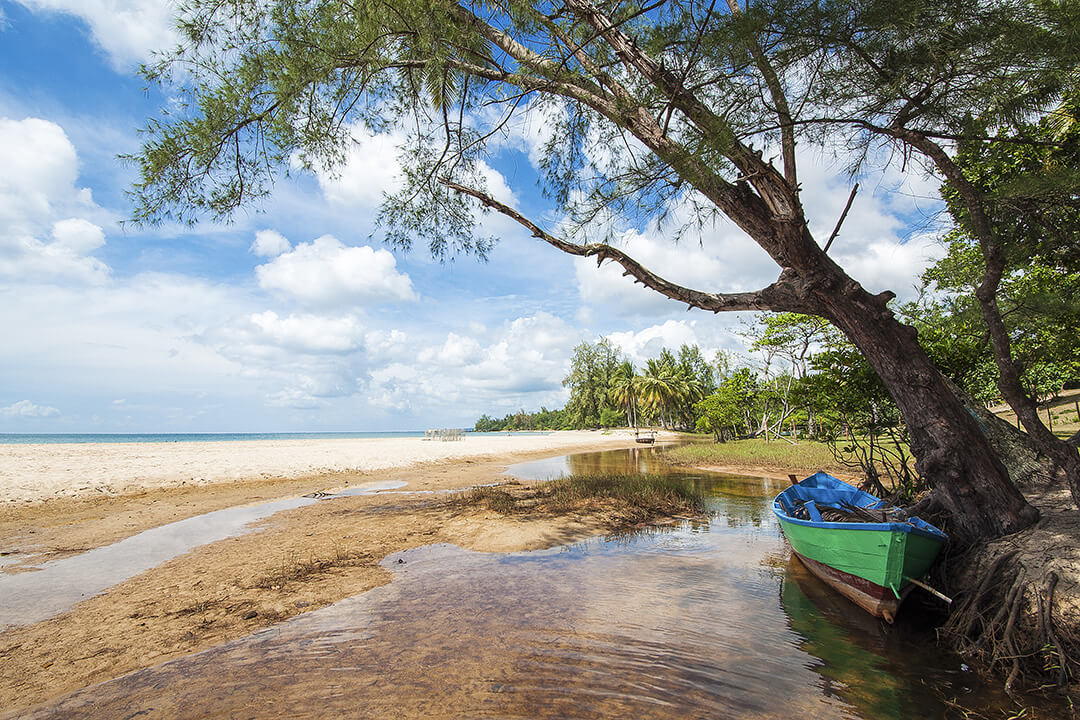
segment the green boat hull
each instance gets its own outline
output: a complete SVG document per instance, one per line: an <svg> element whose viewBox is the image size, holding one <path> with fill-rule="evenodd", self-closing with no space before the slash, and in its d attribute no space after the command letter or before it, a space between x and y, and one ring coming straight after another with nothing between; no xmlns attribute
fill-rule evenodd
<svg viewBox="0 0 1080 720"><path fill-rule="evenodd" d="M790 522L781 516L780 524L794 551L812 573L873 614L892 622L900 603L911 588L910 578L920 578L933 563L942 545L940 540L909 532L860 528L858 523L847 523L851 528L818 527Z"/></svg>

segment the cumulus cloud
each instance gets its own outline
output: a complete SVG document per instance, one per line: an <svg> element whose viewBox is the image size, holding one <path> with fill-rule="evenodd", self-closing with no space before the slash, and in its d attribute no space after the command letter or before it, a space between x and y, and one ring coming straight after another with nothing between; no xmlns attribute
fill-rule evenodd
<svg viewBox="0 0 1080 720"><path fill-rule="evenodd" d="M28 400L22 400L16 402L9 406L0 408L0 416L11 418L39 418L52 417L60 415L60 411L56 408L48 406L40 406Z"/></svg>
<svg viewBox="0 0 1080 720"><path fill-rule="evenodd" d="M945 256L947 250L937 237L928 235L918 235L903 241L884 239L876 239L856 248L843 248L834 255L840 264L869 291L873 293L889 290L894 292L902 299L912 299L918 290L920 274L930 265Z"/></svg>
<svg viewBox="0 0 1080 720"><path fill-rule="evenodd" d="M42 119L30 118L18 121L0 117L0 166L5 170L0 176L0 275L29 280L53 277L61 277L89 282L103 282L109 272L106 264L88 254L105 244L104 230L86 217L101 214L88 189L77 187L78 161L75 149L60 126Z"/></svg>
<svg viewBox="0 0 1080 720"><path fill-rule="evenodd" d="M168 0L16 0L26 7L36 12L52 12L68 14L78 17L86 23L96 43L106 51L114 67L120 71L132 71L140 63L150 60L154 51L169 50L177 41L174 29L175 3Z"/></svg>
<svg viewBox="0 0 1080 720"><path fill-rule="evenodd" d="M711 360L719 350L742 351L743 344L733 331L733 327L745 317L745 313L733 313L721 317L702 320L670 320L638 330L608 333L606 337L637 366L642 366L649 359L655 358L665 348L675 351L683 345L697 345L705 358Z"/></svg>
<svg viewBox="0 0 1080 720"><path fill-rule="evenodd" d="M261 335L276 345L301 352L322 353L340 353L353 351L361 348L364 338L364 330L354 316L336 317L322 317L311 315L290 315L283 318L271 310L249 316L252 326L258 330Z"/></svg>
<svg viewBox="0 0 1080 720"><path fill-rule="evenodd" d="M398 147L404 139L404 135L400 133L373 134L361 125L356 125L351 128L352 141L347 148L343 162L335 168L315 167L316 177L323 195L331 204L356 210L373 210L381 204L384 194L392 194L401 188L403 182L398 156Z"/></svg>
<svg viewBox="0 0 1080 720"><path fill-rule="evenodd" d="M256 255L267 257L275 257L290 251L292 248L291 243L282 235L278 232L273 230L261 230L256 232L255 239L249 250Z"/></svg>
<svg viewBox="0 0 1080 720"><path fill-rule="evenodd" d="M583 339L581 332L561 319L540 311L533 316L517 318L485 333L486 337L466 337L453 332L447 333L442 341L422 348L411 359L388 363L372 370L366 392L370 402L383 407L400 411L412 408L445 408L455 406L474 417L483 412L506 412L523 407L556 406L566 401L561 382L567 371L572 348Z"/></svg>
<svg viewBox="0 0 1080 720"><path fill-rule="evenodd" d="M303 304L326 306L337 306L404 301L412 301L418 298L408 275L397 271L395 258L389 251L365 246L346 246L328 234L308 243L302 243L255 269L260 287L276 292Z"/></svg>

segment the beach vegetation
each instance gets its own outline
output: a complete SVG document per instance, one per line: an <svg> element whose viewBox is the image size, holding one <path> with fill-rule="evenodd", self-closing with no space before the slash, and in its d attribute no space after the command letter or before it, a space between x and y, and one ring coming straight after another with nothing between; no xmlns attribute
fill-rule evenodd
<svg viewBox="0 0 1080 720"><path fill-rule="evenodd" d="M501 514L563 515L572 514L603 514L615 518L621 523L638 523L672 516L701 513L704 509L704 496L690 484L659 475L639 474L584 474L567 476L532 485L510 484L474 488L460 494L450 501L452 505L460 507L479 506Z"/></svg>
<svg viewBox="0 0 1080 720"><path fill-rule="evenodd" d="M786 474L822 470L833 473L850 474L852 469L839 461L828 443L817 441L804 441L797 444L782 442L767 442L762 438L732 440L724 443L691 443L664 450L663 458L667 463L686 466L719 466L737 468L758 468Z"/></svg>

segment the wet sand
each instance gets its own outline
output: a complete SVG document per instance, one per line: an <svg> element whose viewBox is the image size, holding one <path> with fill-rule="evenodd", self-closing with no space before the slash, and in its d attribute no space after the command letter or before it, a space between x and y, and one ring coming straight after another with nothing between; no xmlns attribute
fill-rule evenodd
<svg viewBox="0 0 1080 720"><path fill-rule="evenodd" d="M417 492L337 497L275 514L250 533L205 544L82 601L71 610L41 622L0 631L0 707L13 712L68 691L219 644L386 583L391 576L377 563L392 553L441 541L480 551L513 551L549 547L612 529L614 519L600 516L540 517L505 517L483 510L447 506L445 494ZM195 485L146 487L112 498L96 492L29 503L8 503L0 512L0 571L25 572L44 561L76 555L164 524L218 510L280 498L374 483L405 483L401 491L449 490L509 480L503 473L509 464L564 453L634 446L632 436L621 434L558 434L558 444L500 453L488 446L484 455L365 471L343 469L285 478L258 477Z"/></svg>

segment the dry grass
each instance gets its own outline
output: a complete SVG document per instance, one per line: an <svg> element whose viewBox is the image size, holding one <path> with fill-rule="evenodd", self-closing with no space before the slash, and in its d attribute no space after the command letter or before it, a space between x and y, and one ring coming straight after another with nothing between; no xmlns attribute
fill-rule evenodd
<svg viewBox="0 0 1080 720"><path fill-rule="evenodd" d="M1061 437L1069 437L1080 430L1080 389L1073 389L1064 391L1053 399L1039 404L1039 414L1044 424L1050 423L1055 434ZM990 409L1003 420L1016 426L1016 414L1006 405L1000 405Z"/></svg>
<svg viewBox="0 0 1080 720"><path fill-rule="evenodd" d="M299 582L310 577L327 573L339 568L373 564L374 560L370 554L356 551L348 551L339 549L333 555L321 557L311 556L304 558L294 553L284 555L276 569L256 578L250 585L255 588L266 589L280 589L290 583Z"/></svg>
<svg viewBox="0 0 1080 720"><path fill-rule="evenodd" d="M449 503L461 507L478 505L503 515L524 514L561 515L595 513L609 514L620 522L635 523L673 516L700 513L704 508L704 498L699 492L685 485L657 475L607 474L603 475L578 475L561 478L533 486L523 486L518 483L472 489L453 498Z"/></svg>

